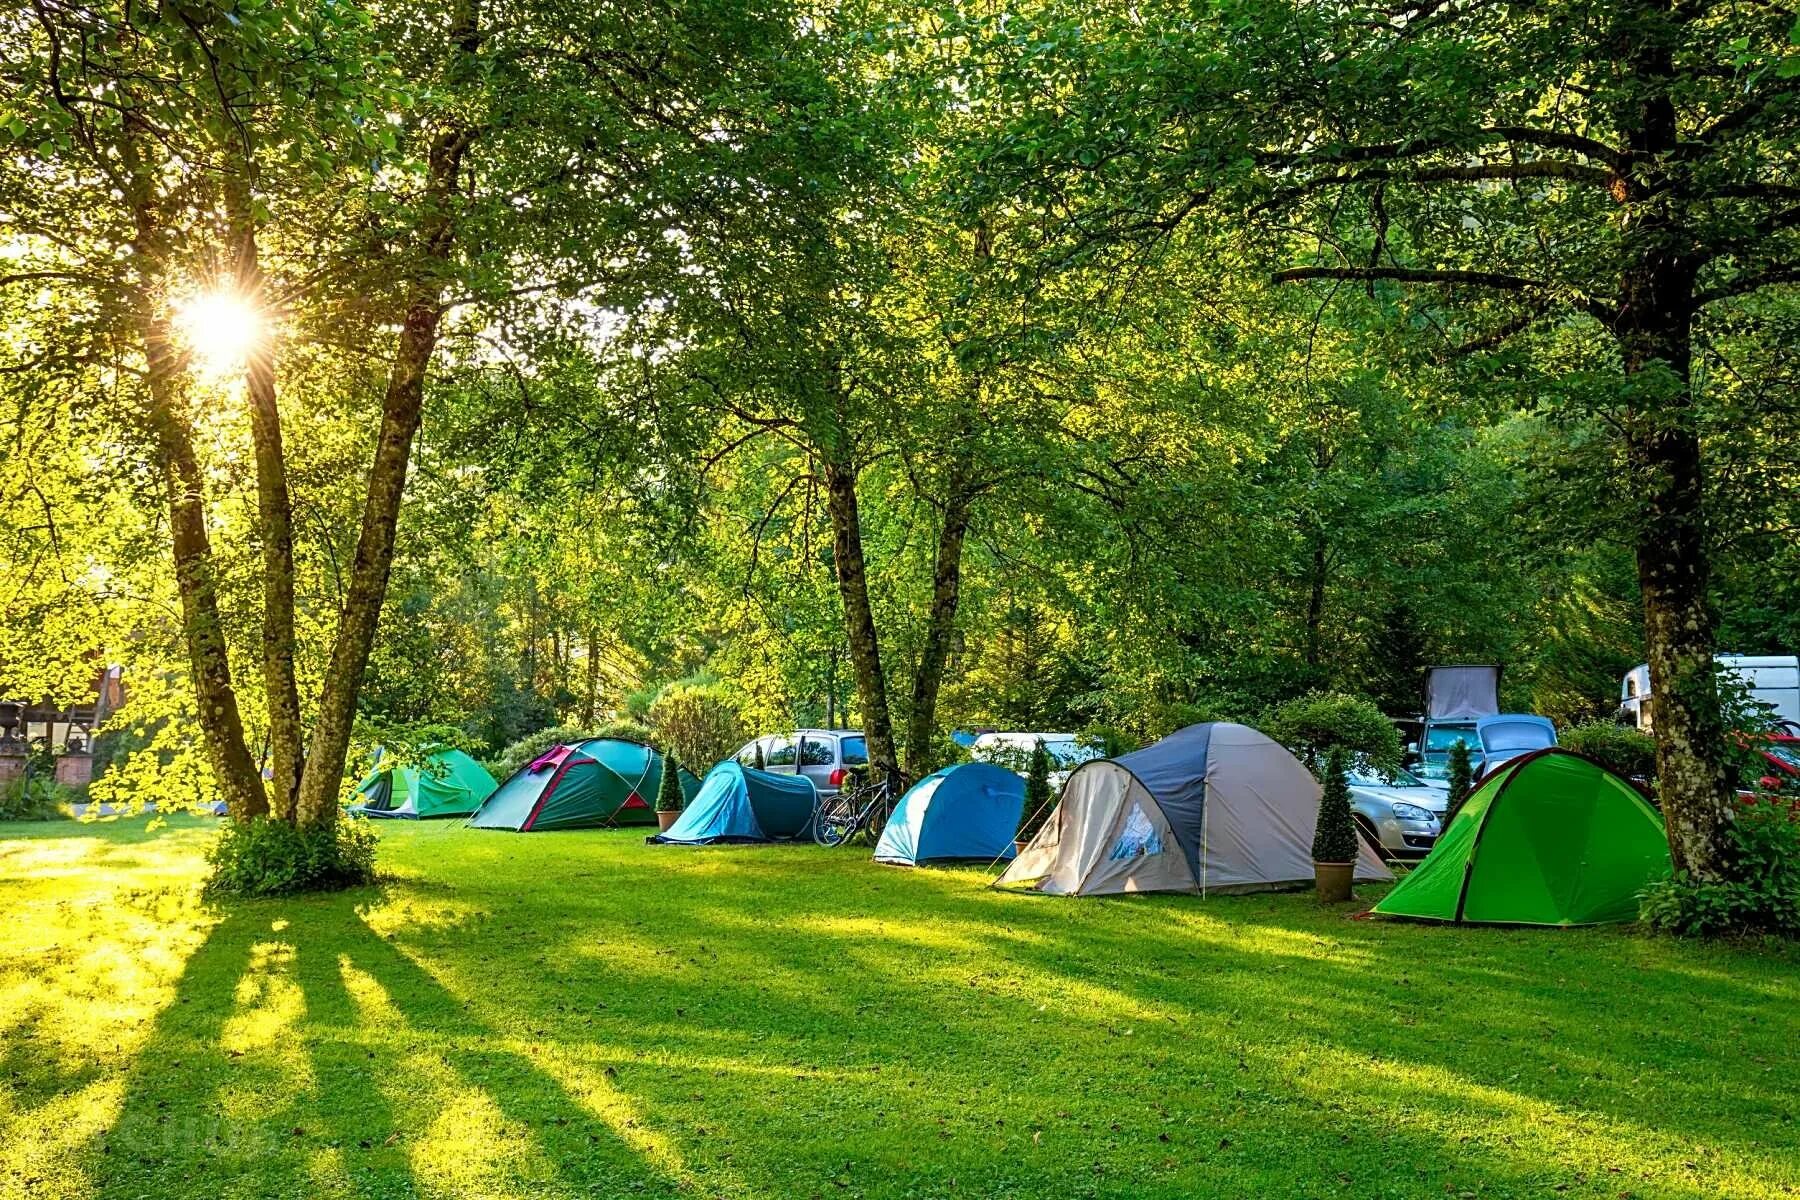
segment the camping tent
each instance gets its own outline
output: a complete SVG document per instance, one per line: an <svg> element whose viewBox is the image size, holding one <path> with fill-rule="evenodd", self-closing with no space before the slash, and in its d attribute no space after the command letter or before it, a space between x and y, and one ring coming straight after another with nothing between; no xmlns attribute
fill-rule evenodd
<svg viewBox="0 0 1800 1200"><path fill-rule="evenodd" d="M1307 885L1313 881L1311 850L1321 791L1310 772L1284 748L1254 729L1228 722L1189 726L1144 749L1113 759L1087 763L1074 770L1049 821L995 884L1058 894L1082 895L1140 891L1243 892ZM1385 880L1393 878L1367 845L1359 843L1358 880Z"/></svg>
<svg viewBox="0 0 1800 1200"><path fill-rule="evenodd" d="M464 817L472 814L497 787L492 777L477 761L458 749L438 749L427 754L425 765L382 765L382 751L376 750L376 767L357 785L362 801L349 809L351 814L374 818L435 818Z"/></svg>
<svg viewBox="0 0 1800 1200"><path fill-rule="evenodd" d="M660 784L664 758L651 747L624 739L601 738L555 746L513 775L493 793L468 822L472 827L533 831L654 823L652 803ZM683 770L679 779L684 796L692 796L698 789L698 780Z"/></svg>
<svg viewBox="0 0 1800 1200"><path fill-rule="evenodd" d="M899 865L916 865L932 861L964 859L990 862L1000 857L1011 857L1024 803L1024 782L1016 773L988 763L971 762L947 767L921 780L904 794L882 833L874 854L876 861Z"/></svg>
<svg viewBox="0 0 1800 1200"><path fill-rule="evenodd" d="M778 774L746 767L733 759L717 763L669 831L646 839L654 843L697 845L725 842L761 842L794 840L811 837L818 795L811 780L805 776Z"/></svg>
<svg viewBox="0 0 1800 1200"><path fill-rule="evenodd" d="M1375 914L1451 922L1547 925L1579 925L1633 920L1637 914L1637 893L1672 870L1662 819L1631 784L1588 758L1552 747L1506 762L1471 794L1425 860L1374 908Z"/></svg>

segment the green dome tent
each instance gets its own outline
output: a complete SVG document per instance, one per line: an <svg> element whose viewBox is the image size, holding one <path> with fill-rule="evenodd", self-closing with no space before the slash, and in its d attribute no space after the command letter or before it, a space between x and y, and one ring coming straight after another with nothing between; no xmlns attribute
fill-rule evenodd
<svg viewBox="0 0 1800 1200"><path fill-rule="evenodd" d="M485 802L469 821L470 827L533 831L656 823L652 803L660 785L664 757L648 745L621 739L602 738L555 746L510 777ZM683 769L679 777L684 798L691 799L699 787L699 781Z"/></svg>
<svg viewBox="0 0 1800 1200"><path fill-rule="evenodd" d="M440 749L428 753L425 766L382 766L383 751L376 749L376 767L357 786L362 801L348 809L351 814L373 818L442 818L470 816L497 787L492 777L478 762L460 750Z"/></svg>
<svg viewBox="0 0 1800 1200"><path fill-rule="evenodd" d="M1460 923L1566 926L1632 921L1636 918L1640 891L1672 870L1662 819L1634 786L1589 758L1551 747L1507 762L1472 793L1425 860L1372 909L1378 915Z"/></svg>

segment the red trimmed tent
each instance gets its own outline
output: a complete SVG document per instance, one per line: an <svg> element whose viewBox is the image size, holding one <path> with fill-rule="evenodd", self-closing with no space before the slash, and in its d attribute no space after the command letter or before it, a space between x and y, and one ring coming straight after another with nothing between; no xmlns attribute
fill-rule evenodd
<svg viewBox="0 0 1800 1200"><path fill-rule="evenodd" d="M622 739L600 738L571 744L556 745L505 781L468 821L471 827L534 832L567 829L655 824L654 805L664 764L663 756L648 745ZM699 787L699 780L684 770L679 774L683 796L691 799Z"/></svg>

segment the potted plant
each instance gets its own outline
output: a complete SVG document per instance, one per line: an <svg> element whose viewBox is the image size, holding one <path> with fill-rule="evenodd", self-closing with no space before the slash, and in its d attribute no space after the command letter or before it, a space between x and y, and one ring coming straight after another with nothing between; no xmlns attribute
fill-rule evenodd
<svg viewBox="0 0 1800 1200"><path fill-rule="evenodd" d="M1358 834L1354 823L1347 773L1346 753L1341 746L1333 746L1327 755L1326 774L1312 849L1317 895L1322 903L1339 903L1351 899L1353 874L1358 848Z"/></svg>
<svg viewBox="0 0 1800 1200"><path fill-rule="evenodd" d="M685 800L680 783L680 769L673 756L665 755L654 807L660 831L667 832L680 816Z"/></svg>
<svg viewBox="0 0 1800 1200"><path fill-rule="evenodd" d="M1041 829L1047 819L1053 802L1049 782L1050 756L1043 742L1040 738L1035 743L1029 760L1021 822L1014 841L1015 853L1022 854Z"/></svg>

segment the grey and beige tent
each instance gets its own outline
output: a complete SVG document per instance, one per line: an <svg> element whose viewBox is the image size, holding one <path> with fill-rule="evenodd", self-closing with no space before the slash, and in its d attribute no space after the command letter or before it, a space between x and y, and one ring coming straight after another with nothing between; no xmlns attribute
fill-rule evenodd
<svg viewBox="0 0 1800 1200"><path fill-rule="evenodd" d="M1146 748L1117 758L1084 763L1070 775L1056 808L1038 834L996 882L996 886L1066 895L1159 891L1229 894L1307 886L1313 882L1311 847L1320 801L1320 786L1303 764L1268 736L1238 723L1208 723L1187 727ZM1355 878L1367 881L1388 881L1393 877L1366 843L1360 843Z"/></svg>

